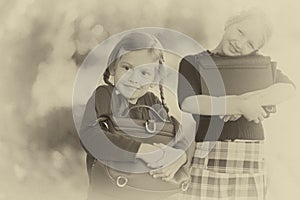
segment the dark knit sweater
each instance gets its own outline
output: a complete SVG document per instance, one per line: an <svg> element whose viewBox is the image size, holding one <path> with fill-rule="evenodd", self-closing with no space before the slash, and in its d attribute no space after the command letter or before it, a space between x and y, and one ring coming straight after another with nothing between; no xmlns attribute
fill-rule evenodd
<svg viewBox="0 0 300 200"><path fill-rule="evenodd" d="M220 135L213 130L207 133L209 124L212 119L217 122L221 123L221 119L219 119L219 116L208 116L198 115L194 114L193 116L197 123L199 122L198 128L196 134L196 142L217 140L221 141L226 140L233 140L237 139L250 140L264 140L264 132L263 127L261 123L256 123L247 120L243 117L235 121L230 121L225 123ZM223 57L211 53L208 51L193 55L187 56L181 60L179 68L178 93L179 107L185 98L189 96L198 95L202 94L202 90L200 78L200 68L199 55L201 58L202 54L208 54L212 60L216 59L220 60ZM290 79L280 71L276 69L276 74L275 83L288 83L293 84ZM225 55L223 59L226 59Z"/></svg>

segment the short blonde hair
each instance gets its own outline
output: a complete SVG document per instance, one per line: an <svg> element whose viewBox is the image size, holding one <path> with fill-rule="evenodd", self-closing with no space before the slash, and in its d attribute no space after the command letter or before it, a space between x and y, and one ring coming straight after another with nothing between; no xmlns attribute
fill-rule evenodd
<svg viewBox="0 0 300 200"><path fill-rule="evenodd" d="M225 30L230 26L234 24L239 23L243 21L248 19L253 18L259 19L259 20L262 24L264 28L263 33L263 37L264 41L262 45L262 46L258 47L260 48L271 38L273 30L272 25L270 21L264 12L259 9L255 8L253 8L251 9L242 11L236 15L234 15L227 20L225 24Z"/></svg>

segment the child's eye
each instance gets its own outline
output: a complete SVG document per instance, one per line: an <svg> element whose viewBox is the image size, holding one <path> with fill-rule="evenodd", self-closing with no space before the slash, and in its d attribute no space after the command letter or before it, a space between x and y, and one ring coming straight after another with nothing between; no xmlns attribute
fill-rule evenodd
<svg viewBox="0 0 300 200"><path fill-rule="evenodd" d="M242 35L243 35L243 31L240 29L238 29L239 34Z"/></svg>
<svg viewBox="0 0 300 200"><path fill-rule="evenodd" d="M144 76L150 76L150 73L146 71L143 71L140 73Z"/></svg>
<svg viewBox="0 0 300 200"><path fill-rule="evenodd" d="M248 42L248 46L253 49L255 49L254 45L252 44L254 43Z"/></svg>
<svg viewBox="0 0 300 200"><path fill-rule="evenodd" d="M131 69L130 68L128 65L122 65L121 67L127 71Z"/></svg>

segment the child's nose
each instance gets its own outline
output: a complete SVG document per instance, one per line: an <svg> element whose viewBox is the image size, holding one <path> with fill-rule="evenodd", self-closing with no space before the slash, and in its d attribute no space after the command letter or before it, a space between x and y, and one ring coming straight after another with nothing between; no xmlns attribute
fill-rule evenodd
<svg viewBox="0 0 300 200"><path fill-rule="evenodd" d="M240 51L246 43L247 42L246 38L243 37L241 38L237 41L236 46Z"/></svg>
<svg viewBox="0 0 300 200"><path fill-rule="evenodd" d="M130 82L135 84L138 83L138 76L137 72L133 70L132 72L131 70L129 77L128 77Z"/></svg>

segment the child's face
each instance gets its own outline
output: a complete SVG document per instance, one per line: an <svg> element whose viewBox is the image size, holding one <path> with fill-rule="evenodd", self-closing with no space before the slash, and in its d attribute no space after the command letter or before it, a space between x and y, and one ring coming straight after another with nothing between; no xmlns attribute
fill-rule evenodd
<svg viewBox="0 0 300 200"><path fill-rule="evenodd" d="M232 24L226 28L221 42L220 45L221 54L229 56L239 56L246 55L250 54L259 49L264 45L264 29L263 25L258 18L249 18L240 22Z"/></svg>
<svg viewBox="0 0 300 200"><path fill-rule="evenodd" d="M131 101L135 102L139 98L143 96L149 89L150 85L154 83L158 67L158 60L154 58L154 56L146 50L137 50L139 51L134 51L124 55L120 59L117 63L115 69L113 73L114 77L114 84L120 93L124 96Z"/></svg>

